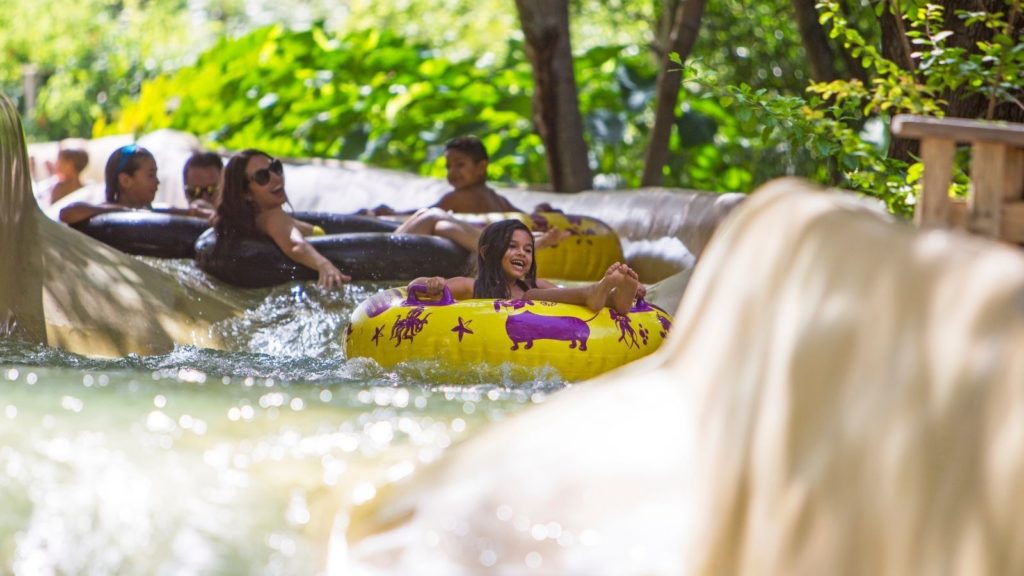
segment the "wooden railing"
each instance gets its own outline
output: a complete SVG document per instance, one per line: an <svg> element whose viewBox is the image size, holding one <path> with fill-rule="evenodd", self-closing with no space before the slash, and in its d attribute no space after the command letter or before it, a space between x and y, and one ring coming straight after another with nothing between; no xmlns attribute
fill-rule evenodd
<svg viewBox="0 0 1024 576"><path fill-rule="evenodd" d="M930 226L964 228L973 233L1020 244L1024 242L1024 125L954 118L943 119L919 116L900 115L893 118L892 133L898 137L920 139L923 168L922 191L916 202L915 223L919 226ZM955 147L959 142L971 145L970 192L966 202L949 197L949 187L952 179Z"/></svg>

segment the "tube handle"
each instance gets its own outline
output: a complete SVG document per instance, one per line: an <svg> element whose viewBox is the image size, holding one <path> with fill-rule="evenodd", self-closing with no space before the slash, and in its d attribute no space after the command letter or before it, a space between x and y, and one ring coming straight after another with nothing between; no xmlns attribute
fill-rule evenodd
<svg viewBox="0 0 1024 576"><path fill-rule="evenodd" d="M427 287L423 284L414 284L409 287L409 292L406 301L401 304L404 306L444 306L452 304L455 302L447 285L444 286L441 298L437 300L420 300L417 295L427 292Z"/></svg>

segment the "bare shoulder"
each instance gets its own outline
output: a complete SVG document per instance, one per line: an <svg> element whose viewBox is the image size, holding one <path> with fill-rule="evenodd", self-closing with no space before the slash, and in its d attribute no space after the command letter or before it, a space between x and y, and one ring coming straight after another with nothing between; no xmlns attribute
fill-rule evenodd
<svg viewBox="0 0 1024 576"><path fill-rule="evenodd" d="M537 278L536 283L538 288L557 288L558 286L551 282L547 280L542 278Z"/></svg>
<svg viewBox="0 0 1024 576"><path fill-rule="evenodd" d="M454 191L444 194L432 207L440 208L446 210L456 211L454 207L458 205L458 197Z"/></svg>
<svg viewBox="0 0 1024 576"><path fill-rule="evenodd" d="M282 210L278 209L261 212L256 216L255 222L258 229L272 238L279 244L290 237L292 230L296 228L295 221L286 213Z"/></svg>
<svg viewBox="0 0 1024 576"><path fill-rule="evenodd" d="M490 187L486 187L486 193L490 198L492 203L498 207L497 211L506 212L521 212L521 210L510 202L504 195L500 194Z"/></svg>

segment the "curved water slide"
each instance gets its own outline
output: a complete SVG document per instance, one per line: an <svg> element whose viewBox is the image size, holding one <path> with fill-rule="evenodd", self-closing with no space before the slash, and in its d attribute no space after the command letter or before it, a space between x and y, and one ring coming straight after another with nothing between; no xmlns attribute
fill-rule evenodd
<svg viewBox="0 0 1024 576"><path fill-rule="evenodd" d="M154 354L170 352L176 344L220 348L222 343L210 327L214 323L242 312L230 299L212 290L179 285L175 278L47 218L40 210L32 194L24 136L16 109L7 98L0 95L0 270L0 335L43 343L85 355L118 357L130 354Z"/></svg>

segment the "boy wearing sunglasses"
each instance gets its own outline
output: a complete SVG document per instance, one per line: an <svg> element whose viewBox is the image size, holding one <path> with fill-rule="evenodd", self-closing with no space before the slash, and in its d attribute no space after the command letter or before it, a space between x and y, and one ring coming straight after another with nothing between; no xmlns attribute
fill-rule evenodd
<svg viewBox="0 0 1024 576"><path fill-rule="evenodd" d="M223 167L223 161L219 154L211 152L197 152L188 158L184 165L183 170L184 193L190 208L214 212L219 201L219 193Z"/></svg>

